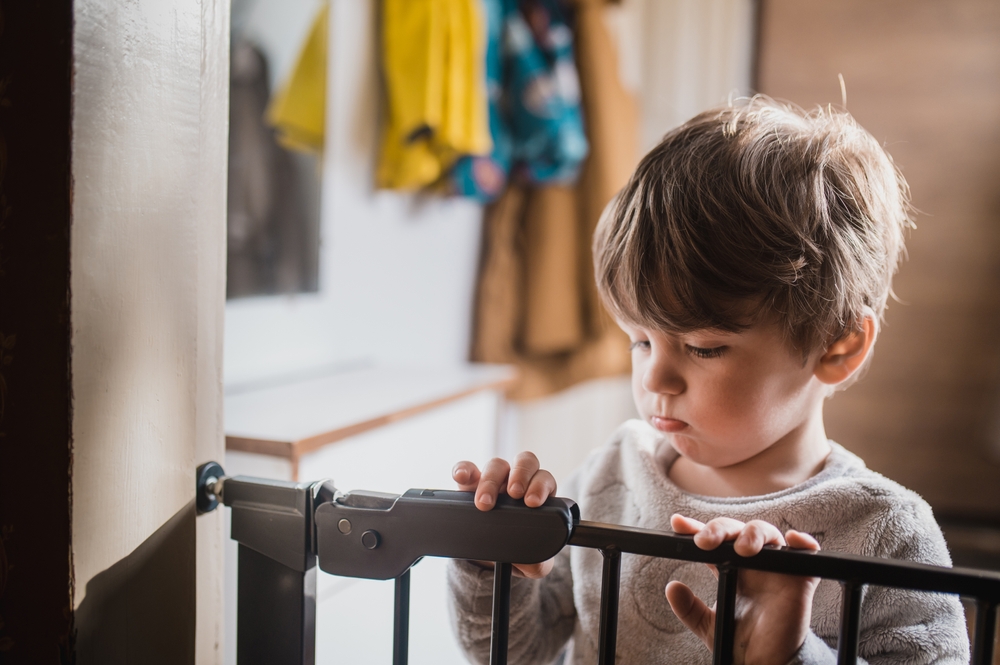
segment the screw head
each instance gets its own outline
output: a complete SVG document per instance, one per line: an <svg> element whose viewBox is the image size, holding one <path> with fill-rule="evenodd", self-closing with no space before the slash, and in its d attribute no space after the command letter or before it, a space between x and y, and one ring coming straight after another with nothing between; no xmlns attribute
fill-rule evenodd
<svg viewBox="0 0 1000 665"><path fill-rule="evenodd" d="M346 535L350 533L352 529L352 525L350 521L346 519L341 519L338 523L338 529L341 533Z"/></svg>
<svg viewBox="0 0 1000 665"><path fill-rule="evenodd" d="M366 549L373 550L377 548L380 544L380 534L374 530L366 530L361 537L361 542Z"/></svg>

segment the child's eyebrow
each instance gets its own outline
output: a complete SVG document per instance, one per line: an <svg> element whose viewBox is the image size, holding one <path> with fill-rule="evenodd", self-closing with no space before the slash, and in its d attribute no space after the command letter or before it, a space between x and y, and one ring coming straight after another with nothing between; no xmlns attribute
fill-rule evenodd
<svg viewBox="0 0 1000 665"><path fill-rule="evenodd" d="M721 328L703 328L684 333L680 333L680 335L698 335L700 334L713 336L734 337L742 336L747 331L743 330L738 331L728 330Z"/></svg>

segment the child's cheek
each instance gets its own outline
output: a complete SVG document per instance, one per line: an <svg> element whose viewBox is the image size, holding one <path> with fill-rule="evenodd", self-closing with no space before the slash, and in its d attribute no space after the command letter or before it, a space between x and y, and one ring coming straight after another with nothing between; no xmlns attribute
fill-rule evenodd
<svg viewBox="0 0 1000 665"><path fill-rule="evenodd" d="M707 383L701 399L697 400L697 411L696 415L702 426L717 430L720 435L729 435L741 438L752 437L754 433L765 425L770 410L769 397L766 390L752 381L743 380L739 377L724 377L724 380Z"/></svg>

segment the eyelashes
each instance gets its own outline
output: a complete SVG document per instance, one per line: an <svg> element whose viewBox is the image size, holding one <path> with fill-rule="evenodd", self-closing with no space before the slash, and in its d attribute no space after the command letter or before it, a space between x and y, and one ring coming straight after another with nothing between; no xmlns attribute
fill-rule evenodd
<svg viewBox="0 0 1000 665"><path fill-rule="evenodd" d="M728 347L724 346L709 348L696 347L688 345L686 345L686 349L690 354L703 359L717 358L724 354Z"/></svg>
<svg viewBox="0 0 1000 665"><path fill-rule="evenodd" d="M690 346L692 345L685 345L685 351L696 358L705 359L717 358L723 355L729 348L725 345L709 348ZM651 348L649 340L641 340L630 343L630 351L640 350L647 351Z"/></svg>

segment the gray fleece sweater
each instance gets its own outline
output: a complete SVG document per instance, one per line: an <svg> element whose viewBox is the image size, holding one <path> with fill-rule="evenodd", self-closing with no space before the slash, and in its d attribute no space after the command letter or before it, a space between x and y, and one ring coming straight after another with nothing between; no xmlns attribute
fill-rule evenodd
<svg viewBox="0 0 1000 665"><path fill-rule="evenodd" d="M946 544L929 506L915 493L866 468L862 460L835 443L822 472L798 486L763 496L722 498L694 495L677 488L665 473L676 454L662 435L643 421L633 420L621 426L607 445L593 453L560 493L579 502L582 519L669 531L669 517L676 512L704 521L722 515L741 520L763 519L783 530L794 529L812 534L825 550L951 566ZM597 550L567 547L558 555L552 573L542 580L512 579L509 661L512 665L543 665L554 662L565 649L566 665L596 663L603 556ZM668 580L681 580L709 605L715 602L716 581L705 565L625 554L622 559L617 663L709 664L711 653L672 613L663 595ZM859 658L870 663L968 663L969 647L963 610L957 597L870 587L863 594ZM472 663L489 662L492 573L468 562L452 562L449 574L453 618L459 640ZM838 582L822 580L815 594L810 634L793 663L834 663L839 624L841 592Z"/></svg>

